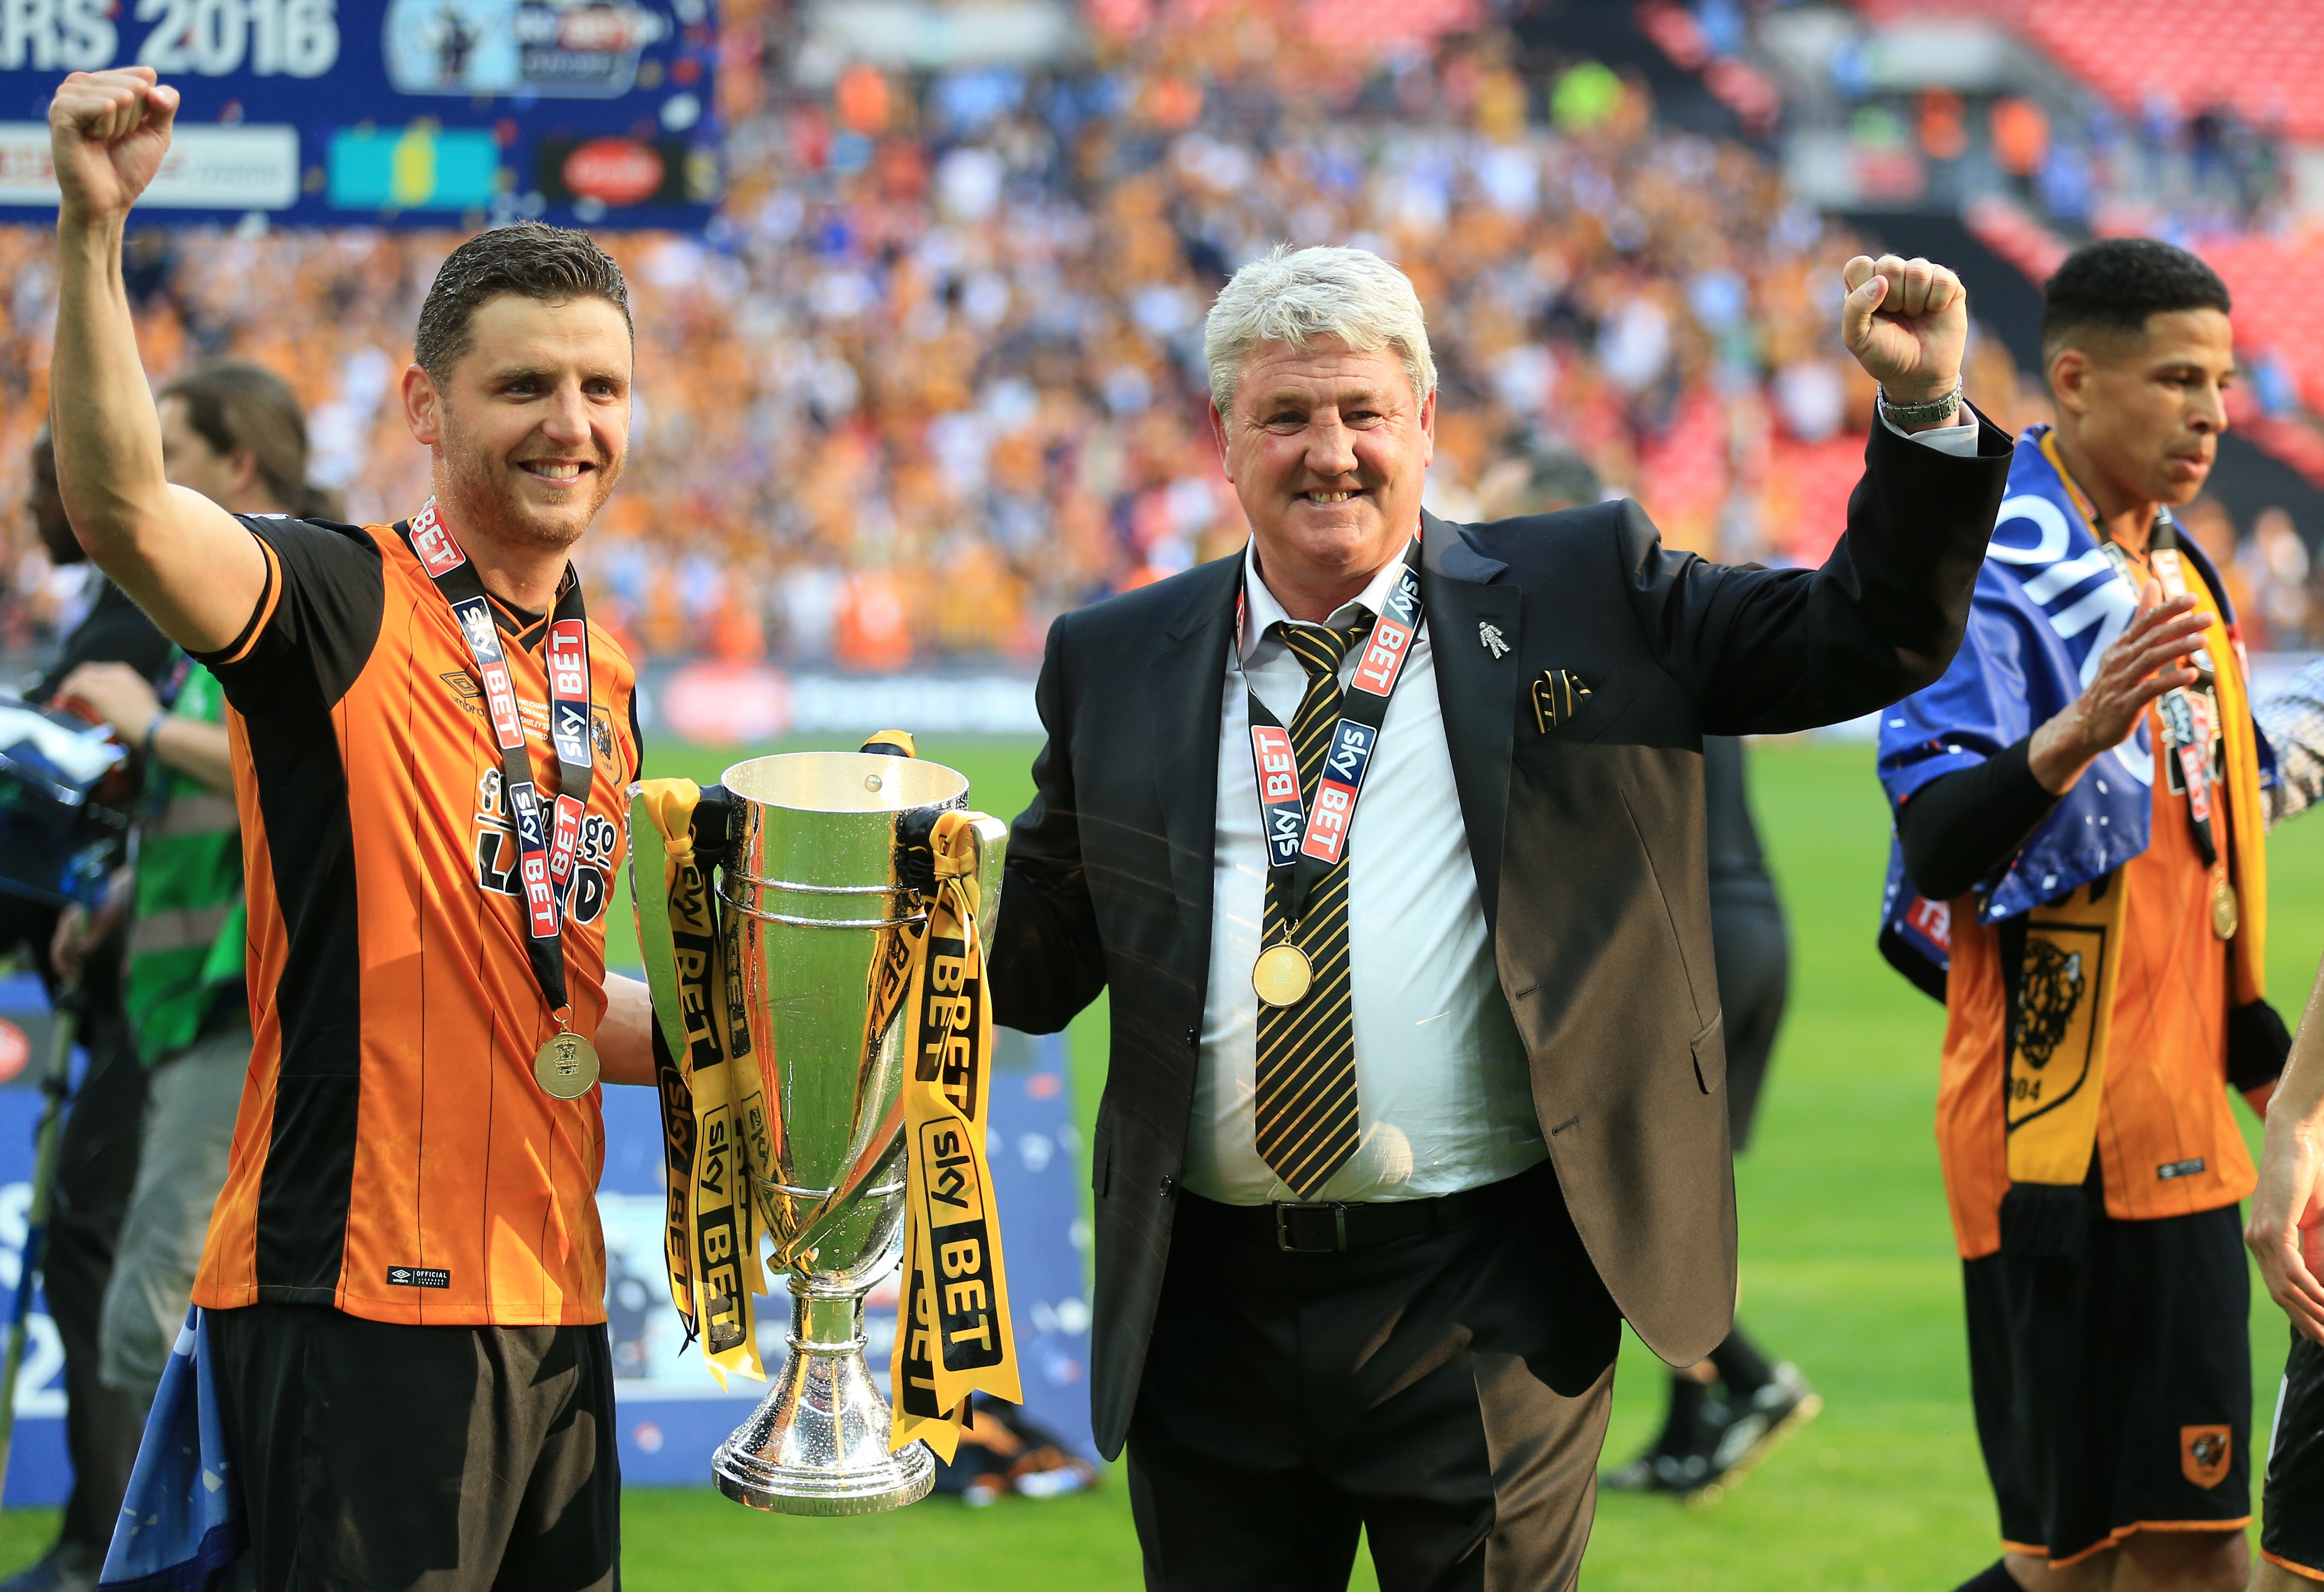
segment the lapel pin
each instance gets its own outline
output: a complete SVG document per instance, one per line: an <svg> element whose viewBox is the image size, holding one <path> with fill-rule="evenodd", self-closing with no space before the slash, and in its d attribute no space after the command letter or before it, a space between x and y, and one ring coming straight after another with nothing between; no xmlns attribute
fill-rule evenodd
<svg viewBox="0 0 2324 1592"><path fill-rule="evenodd" d="M1531 699L1539 732L1546 734L1574 717L1583 701L1591 694L1579 676L1565 669L1547 670L1531 685Z"/></svg>
<svg viewBox="0 0 2324 1592"><path fill-rule="evenodd" d="M1497 626L1489 621L1480 621L1479 625L1479 635L1480 643L1497 660L1506 655L1510 649L1502 633Z"/></svg>

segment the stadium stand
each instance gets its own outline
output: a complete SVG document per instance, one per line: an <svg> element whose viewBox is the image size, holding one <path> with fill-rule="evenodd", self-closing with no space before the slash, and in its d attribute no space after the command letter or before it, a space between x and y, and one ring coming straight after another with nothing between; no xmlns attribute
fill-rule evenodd
<svg viewBox="0 0 2324 1592"><path fill-rule="evenodd" d="M1431 502L1454 517L1491 511L1476 495L1492 459L1522 439L1574 448L1617 490L1642 497L1674 543L1739 559L1820 560L1856 476L1873 394L1835 343L1836 267L1868 238L1788 189L1766 132L1775 87L1733 5L1537 1L1493 25L1467 0L1333 8L1280 0L1090 0L1084 55L1041 70L965 64L930 73L884 69L807 48L794 13L729 0L718 101L728 124L728 201L706 238L609 235L640 299L640 437L632 476L588 548L594 604L646 654L888 669L951 656L1030 656L1056 612L1237 546L1242 527L1203 430L1202 313L1230 268L1277 242L1356 241L1397 258L1427 302L1446 390ZM415 304L448 235L363 232L140 235L131 276L154 375L217 354L257 358L290 376L315 416L318 474L364 517L408 514L425 489L425 456L405 442L394 397ZM0 492L22 498L26 438L45 404L51 244L29 228L0 235ZM73 618L76 572L51 572L14 519L1 547L0 649L19 650ZM1986 336L1974 354L1970 396L2007 424L2039 417L2003 338ZM2239 296L2281 280L2255 261L2232 269ZM1316 27L1348 45L1318 67Z"/></svg>
<svg viewBox="0 0 2324 1592"><path fill-rule="evenodd" d="M2314 89L2324 78L2324 10L2305 0L2246 0L2209 9L2194 26L2188 7L2172 0L1964 0L1947 8L1957 14L1987 16L2006 23L2089 85L2126 117L2146 114L2158 100L2185 117L2226 103L2250 124L2272 126L2301 143L2324 143L2324 108ZM1928 12L1907 0L1868 0L1867 13L1887 20Z"/></svg>

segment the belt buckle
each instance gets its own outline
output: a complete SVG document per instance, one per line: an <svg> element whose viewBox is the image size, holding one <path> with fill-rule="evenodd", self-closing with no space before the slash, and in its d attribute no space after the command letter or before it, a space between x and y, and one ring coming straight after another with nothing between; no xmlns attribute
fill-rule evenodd
<svg viewBox="0 0 2324 1592"><path fill-rule="evenodd" d="M1279 1251L1291 1254L1328 1254L1346 1251L1347 1247L1347 1204L1338 1201L1283 1201L1274 1203L1276 1238ZM1330 1211L1333 1219L1333 1242L1323 1246L1305 1246L1295 1242L1290 1224L1290 1212Z"/></svg>

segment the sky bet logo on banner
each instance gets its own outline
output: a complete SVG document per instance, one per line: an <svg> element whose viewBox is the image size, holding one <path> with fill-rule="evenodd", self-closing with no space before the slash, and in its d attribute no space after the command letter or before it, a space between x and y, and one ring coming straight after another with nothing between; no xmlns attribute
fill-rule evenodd
<svg viewBox="0 0 2324 1592"><path fill-rule="evenodd" d="M719 198L721 137L714 85L717 47L714 0L0 0L0 221L52 218L58 196L50 163L47 103L68 71L151 64L183 95L173 151L138 207L137 223L149 225L263 220L293 225L474 225L533 216L569 225L700 229Z"/></svg>

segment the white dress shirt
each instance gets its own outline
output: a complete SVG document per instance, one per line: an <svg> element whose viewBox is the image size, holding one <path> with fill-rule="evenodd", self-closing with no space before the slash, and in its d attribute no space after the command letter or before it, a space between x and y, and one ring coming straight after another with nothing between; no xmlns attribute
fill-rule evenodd
<svg viewBox="0 0 2324 1592"><path fill-rule="evenodd" d="M1360 1146L1321 1191L1323 1200L1399 1200L1439 1195L1515 1176L1548 1154L1535 1115L1526 1057L1498 980L1440 709L1429 630L1425 625L1406 657L1366 775L1348 844L1351 981L1360 1127ZM1258 1004L1250 976L1261 945L1268 869L1250 741L1247 685L1284 725L1292 722L1308 683L1305 667L1268 628L1287 618L1246 549L1247 612L1222 702L1211 971L1183 1182L1192 1192L1225 1203L1257 1204L1298 1198L1257 1155L1253 1111ZM1401 553L1328 622L1342 628L1379 612L1402 566ZM1343 688L1361 652L1351 648L1340 673Z"/></svg>
<svg viewBox="0 0 2324 1592"><path fill-rule="evenodd" d="M1513 1177L1547 1157L1531 1093L1528 1062L1498 980L1442 718L1429 630L1425 624L1407 656L1365 778L1348 844L1351 984L1360 1129L1359 1147L1319 1192L1327 1201L1390 1201L1437 1196ZM1182 1183L1196 1194L1230 1204L1254 1205L1298 1198L1256 1152L1254 1113L1258 1003L1250 975L1261 947L1268 868L1249 734L1248 688L1287 727L1307 687L1305 668L1268 629L1288 616L1260 577L1253 543L1245 551L1246 617L1223 689L1220 733L1211 966ZM1379 613L1402 565L1402 549L1360 595L1329 618L1337 628ZM1952 456L1974 456L1979 433L1975 424L1913 434L1892 430ZM1343 689L1361 653L1352 648L1340 670Z"/></svg>

